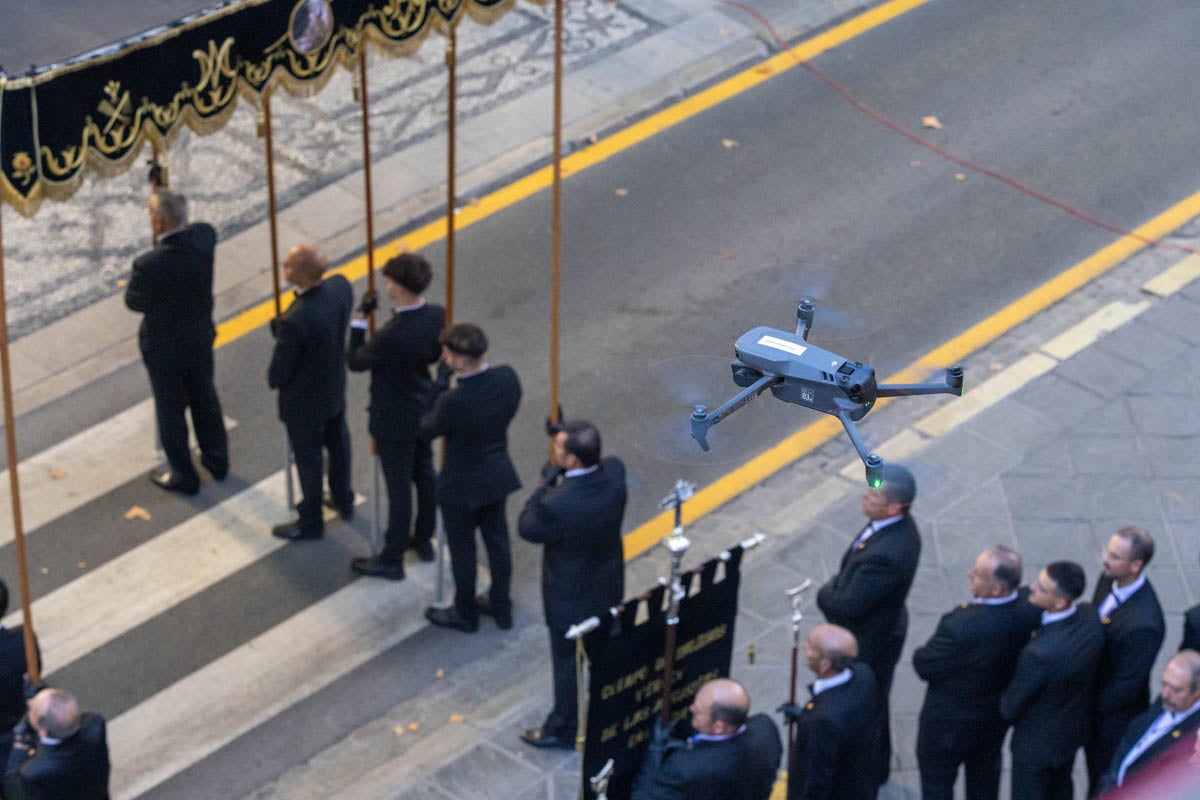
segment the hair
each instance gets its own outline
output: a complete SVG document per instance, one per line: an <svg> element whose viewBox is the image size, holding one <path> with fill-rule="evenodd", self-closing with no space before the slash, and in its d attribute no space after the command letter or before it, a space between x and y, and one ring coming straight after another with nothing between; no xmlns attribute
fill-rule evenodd
<svg viewBox="0 0 1200 800"><path fill-rule="evenodd" d="M1118 536L1129 543L1131 561L1141 561L1144 567L1148 565L1154 554L1155 550L1154 540L1149 532L1143 528L1135 526L1127 526L1116 531L1114 535Z"/></svg>
<svg viewBox="0 0 1200 800"><path fill-rule="evenodd" d="M856 656L852 654L839 649L829 648L822 653L822 658L829 661L831 667L834 671L839 672L852 666L856 660Z"/></svg>
<svg viewBox="0 0 1200 800"><path fill-rule="evenodd" d="M1086 587L1086 574L1082 567L1074 562L1064 561L1050 563L1045 569L1048 575L1055 583L1057 587L1055 594L1073 602L1083 593Z"/></svg>
<svg viewBox="0 0 1200 800"><path fill-rule="evenodd" d="M1015 550L1004 545L997 545L989 550L995 562L993 573L993 578L1005 586L1011 592L1019 587L1022 577L1022 564L1020 556Z"/></svg>
<svg viewBox="0 0 1200 800"><path fill-rule="evenodd" d="M713 721L720 721L734 728L737 728L744 724L748 715L748 708L738 705L719 703L714 701L709 711L709 715Z"/></svg>
<svg viewBox="0 0 1200 800"><path fill-rule="evenodd" d="M38 695L44 695L44 700L36 704L30 713L32 721L49 737L62 740L74 735L79 730L80 716L78 704L74 696L67 692L57 689L46 689Z"/></svg>
<svg viewBox="0 0 1200 800"><path fill-rule="evenodd" d="M1171 661L1177 660L1182 661L1187 668L1190 676L1189 681L1190 689L1194 691L1200 688L1200 653L1194 650L1188 649L1183 649Z"/></svg>
<svg viewBox="0 0 1200 800"><path fill-rule="evenodd" d="M601 455L601 438L597 429L592 423L585 421L572 421L562 425L562 431L568 434L563 448L566 452L577 457L584 467L591 467L599 462Z"/></svg>
<svg viewBox="0 0 1200 800"><path fill-rule="evenodd" d="M413 294L420 295L427 289L432 280L432 269L429 263L422 255L415 253L404 253L389 260L382 268L383 275L400 285Z"/></svg>
<svg viewBox="0 0 1200 800"><path fill-rule="evenodd" d="M439 338L440 343L454 353L472 358L480 358L487 352L488 344L485 334L478 326L468 323L458 323L442 332Z"/></svg>
<svg viewBox="0 0 1200 800"><path fill-rule="evenodd" d="M313 281L319 280L329 266L326 256L316 247L309 245L298 245L289 252L287 259L291 262L293 270Z"/></svg>
<svg viewBox="0 0 1200 800"><path fill-rule="evenodd" d="M172 227L187 225L188 211L188 203L186 197L179 193L173 192L165 188L160 188L151 196L155 198L154 214L165 223Z"/></svg>

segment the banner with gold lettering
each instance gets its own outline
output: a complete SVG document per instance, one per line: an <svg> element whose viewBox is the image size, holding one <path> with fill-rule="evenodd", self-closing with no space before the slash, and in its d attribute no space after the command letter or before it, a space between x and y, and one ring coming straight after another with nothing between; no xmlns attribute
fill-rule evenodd
<svg viewBox="0 0 1200 800"><path fill-rule="evenodd" d="M77 190L89 168L111 176L130 168L148 140L168 144L184 124L202 135L223 127L241 96L258 105L261 95L278 85L295 94L313 94L325 86L334 65L353 66L365 42L375 43L394 56L414 53L431 27L446 28L466 13L479 22L491 22L510 9L516 0L244 0L217 6L120 43L22 76L0 76L0 200L31 216L44 198L63 200Z"/></svg>
<svg viewBox="0 0 1200 800"><path fill-rule="evenodd" d="M586 737L583 758L583 772L587 798L594 797L585 778L597 774L611 758L615 764L608 788L609 800L627 800L662 707L663 652L666 624L664 601L666 588L660 585L643 597L626 603L616 618L609 617L583 640L590 664ZM717 557L682 576L688 596L680 602L671 696L672 719L687 719L694 694L708 680L729 675L732 654L743 548L738 546L728 551L729 558ZM639 610L647 617L638 624Z"/></svg>

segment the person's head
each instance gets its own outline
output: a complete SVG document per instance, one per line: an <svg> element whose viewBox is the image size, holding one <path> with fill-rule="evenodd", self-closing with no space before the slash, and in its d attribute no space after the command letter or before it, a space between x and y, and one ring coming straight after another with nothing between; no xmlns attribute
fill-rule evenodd
<svg viewBox="0 0 1200 800"><path fill-rule="evenodd" d="M442 361L458 373L470 372L478 368L488 348L488 344L485 334L478 326L468 323L458 323L442 332L439 339L443 349Z"/></svg>
<svg viewBox="0 0 1200 800"><path fill-rule="evenodd" d="M1128 526L1120 529L1111 536L1102 554L1102 562L1104 574L1110 577L1117 586L1124 586L1136 581L1150 561L1154 553L1154 541L1149 532L1140 527Z"/></svg>
<svg viewBox="0 0 1200 800"><path fill-rule="evenodd" d="M1164 670L1161 682L1161 694L1164 707L1177 713L1187 710L1200 701L1200 654L1193 650L1183 650L1171 659Z"/></svg>
<svg viewBox="0 0 1200 800"><path fill-rule="evenodd" d="M161 235L186 226L188 217L188 204L185 196L164 188L160 188L150 194L148 205L152 231L156 235Z"/></svg>
<svg viewBox="0 0 1200 800"><path fill-rule="evenodd" d="M697 693L690 708L692 719L692 727L699 733L711 735L728 735L734 733L744 724L749 712L749 699L745 689L738 682L727 679L715 679L704 684Z"/></svg>
<svg viewBox="0 0 1200 800"><path fill-rule="evenodd" d="M404 253L389 260L382 268L385 285L385 291L390 301L396 306L411 305L425 292L432 280L432 269L429 263L422 255L415 253Z"/></svg>
<svg viewBox="0 0 1200 800"><path fill-rule="evenodd" d="M1020 585L1022 574L1022 563L1019 554L1011 548L1002 545L998 545L980 553L973 566L968 572L968 580L973 596L980 598L996 598L1008 596Z"/></svg>
<svg viewBox="0 0 1200 800"><path fill-rule="evenodd" d="M871 520L881 520L907 512L915 498L916 492L915 480L911 472L906 468L897 464L884 464L880 486L868 488L862 496L861 505L862 513Z"/></svg>
<svg viewBox="0 0 1200 800"><path fill-rule="evenodd" d="M553 438L553 444L555 463L566 469L588 468L598 463L601 457L601 438L599 432L592 423L584 421L573 421L562 424L560 429Z"/></svg>
<svg viewBox="0 0 1200 800"><path fill-rule="evenodd" d="M851 666L857 658L858 648L856 637L848 630L839 626L830 624L817 625L806 639L804 649L806 664L818 678L830 677Z"/></svg>
<svg viewBox="0 0 1200 800"><path fill-rule="evenodd" d="M1086 576L1083 568L1074 562L1060 561L1050 564L1040 572L1037 578L1030 586L1030 603L1042 609L1053 613L1067 610L1083 592L1086 586Z"/></svg>
<svg viewBox="0 0 1200 800"><path fill-rule="evenodd" d="M323 252L313 245L309 244L297 244L290 249L284 262L283 268L284 276L288 282L300 289L307 289L320 281L328 266L328 262Z"/></svg>
<svg viewBox="0 0 1200 800"><path fill-rule="evenodd" d="M57 689L42 689L28 703L28 716L31 725L41 736L60 740L68 738L78 731L80 719L80 712L76 699L70 693Z"/></svg>

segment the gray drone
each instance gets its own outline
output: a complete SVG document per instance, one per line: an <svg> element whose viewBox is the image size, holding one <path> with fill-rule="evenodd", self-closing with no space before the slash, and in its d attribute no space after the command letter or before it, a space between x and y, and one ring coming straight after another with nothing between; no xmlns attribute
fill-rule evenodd
<svg viewBox="0 0 1200 800"><path fill-rule="evenodd" d="M963 371L960 366L948 367L944 383L898 384L877 385L874 367L853 361L807 343L816 310L811 300L804 299L797 307L797 326L795 334L764 326L757 327L740 336L734 347L736 360L731 364L733 382L743 390L710 413L703 404L696 406L691 416L691 434L705 452L709 450L707 435L710 428L768 389L776 398L838 417L866 468L866 480L871 487L879 487L884 460L867 449L854 424L865 416L878 398L938 394L962 395Z"/></svg>

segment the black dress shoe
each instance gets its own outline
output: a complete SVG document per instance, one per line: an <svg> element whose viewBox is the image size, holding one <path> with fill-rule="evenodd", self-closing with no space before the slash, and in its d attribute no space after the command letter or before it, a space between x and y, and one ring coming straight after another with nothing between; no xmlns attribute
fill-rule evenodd
<svg viewBox="0 0 1200 800"><path fill-rule="evenodd" d="M212 466L202 460L202 465L209 473L215 481L220 482L224 480L228 474L228 465L220 466L221 467Z"/></svg>
<svg viewBox="0 0 1200 800"><path fill-rule="evenodd" d="M511 610L501 613L497 613L493 610L490 602L490 598L486 595L480 595L476 597L476 604L481 614L491 616L495 619L498 628L505 630L513 628L513 620Z"/></svg>
<svg viewBox="0 0 1200 800"><path fill-rule="evenodd" d="M383 560L377 557L362 557L353 559L350 566L354 572L367 576L384 578L395 581L405 580L405 573L403 564Z"/></svg>
<svg viewBox="0 0 1200 800"><path fill-rule="evenodd" d="M274 526L272 529L272 535L278 538L291 541L317 540L322 538L323 532L318 530L314 532L310 531L304 531L300 526L299 520L294 520L289 522Z"/></svg>
<svg viewBox="0 0 1200 800"><path fill-rule="evenodd" d="M354 519L355 513L353 505L343 508L336 505L329 493L324 493L322 500L324 507L336 511L341 519L345 521L350 521Z"/></svg>
<svg viewBox="0 0 1200 800"><path fill-rule="evenodd" d="M436 626L450 628L473 634L478 630L478 622L474 620L469 620L464 617L453 607L446 608L430 607L425 610L425 616L428 621Z"/></svg>
<svg viewBox="0 0 1200 800"><path fill-rule="evenodd" d="M199 490L199 480L187 481L169 469L161 472L152 472L149 476L150 481L163 490L188 495L196 495Z"/></svg>
<svg viewBox="0 0 1200 800"><path fill-rule="evenodd" d="M414 541L409 544L407 549L414 551L422 562L433 562L436 558L435 548L430 540L424 540Z"/></svg>
<svg viewBox="0 0 1200 800"><path fill-rule="evenodd" d="M541 728L530 728L521 732L520 737L522 741L534 747L546 749L560 749L571 750L575 749L574 737L559 736L547 732Z"/></svg>

